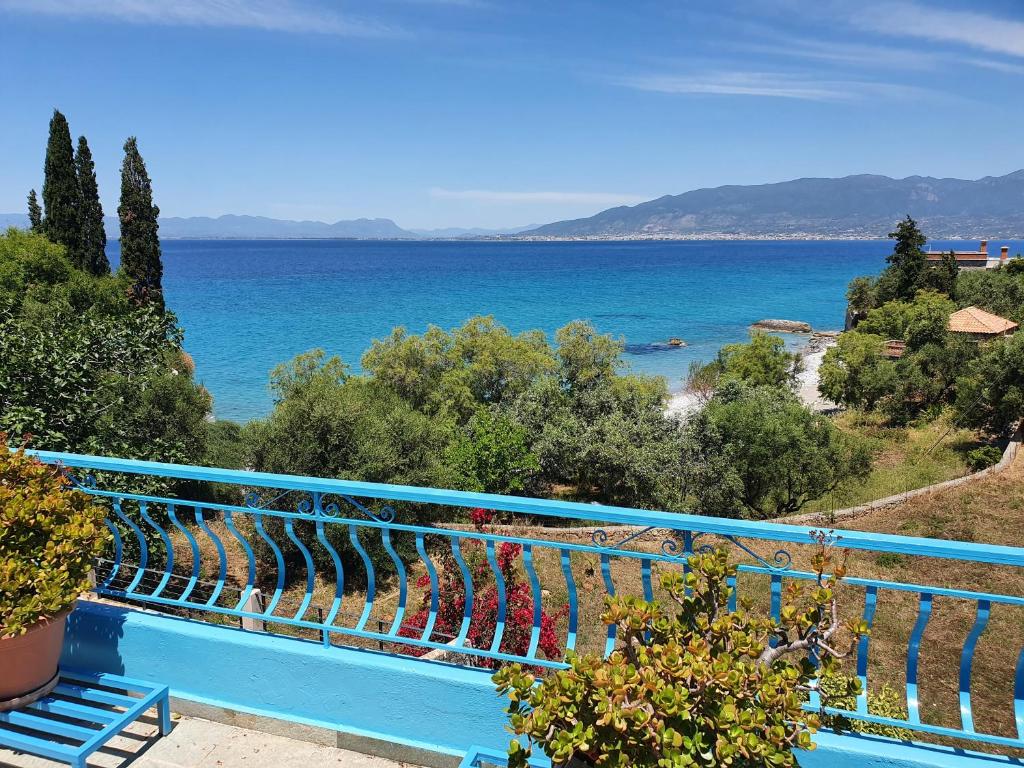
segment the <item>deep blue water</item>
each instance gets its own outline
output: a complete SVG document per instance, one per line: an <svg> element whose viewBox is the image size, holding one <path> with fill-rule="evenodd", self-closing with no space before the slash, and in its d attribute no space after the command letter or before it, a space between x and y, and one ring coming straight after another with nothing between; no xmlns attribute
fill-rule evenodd
<svg viewBox="0 0 1024 768"><path fill-rule="evenodd" d="M403 324L410 332L421 332L431 323L450 329L474 314L490 314L514 331L539 328L549 333L573 319L588 319L601 331L624 337L632 369L666 376L677 389L691 359L710 360L723 344L746 339L748 324L767 317L807 321L818 330L842 328L845 285L855 275L880 272L892 244L887 241L482 242L273 241L203 241L169 240L163 242L165 297L186 331L185 346L196 361L196 377L213 393L217 417L243 420L267 414L272 404L267 387L268 373L275 365L316 346L339 355L357 371L361 355L371 342ZM673 335L689 342L682 350L663 345ZM116 262L119 246L113 242L110 256Z"/></svg>

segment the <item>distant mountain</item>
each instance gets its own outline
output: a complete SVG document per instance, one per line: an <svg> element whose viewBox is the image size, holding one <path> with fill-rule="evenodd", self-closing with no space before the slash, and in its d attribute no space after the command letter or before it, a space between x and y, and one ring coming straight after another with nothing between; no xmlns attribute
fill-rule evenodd
<svg viewBox="0 0 1024 768"><path fill-rule="evenodd" d="M490 237L515 234L534 229L539 225L530 224L525 226L500 229L474 228L460 228L456 227L432 229L415 229L409 230L419 236L426 238L449 239L484 237Z"/></svg>
<svg viewBox="0 0 1024 768"><path fill-rule="evenodd" d="M315 221L293 221L254 216L234 215L224 215L216 218L206 217L172 217L160 218L160 237L170 239L257 239L324 238L396 239L401 238L415 239L417 235L399 227L390 219L362 219L338 221L332 224ZM29 226L27 216L23 214L0 214L0 227L16 226L23 227ZM108 239L117 239L119 235L119 222L117 217L107 216L104 221Z"/></svg>
<svg viewBox="0 0 1024 768"><path fill-rule="evenodd" d="M930 238L1024 238L1024 169L999 177L986 177L975 181L915 176L899 179L876 175L858 175L839 178L805 178L779 183L748 186L732 185L691 191L630 206L611 208L588 218L554 222L523 233L527 236L556 237L683 237L740 236L885 237L896 220L910 213Z"/></svg>

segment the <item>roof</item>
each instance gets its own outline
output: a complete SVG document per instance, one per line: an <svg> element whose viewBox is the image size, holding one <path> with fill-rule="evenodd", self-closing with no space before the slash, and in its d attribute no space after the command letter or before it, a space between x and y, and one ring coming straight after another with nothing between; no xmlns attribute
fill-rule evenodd
<svg viewBox="0 0 1024 768"><path fill-rule="evenodd" d="M884 342L883 354L888 357L893 359L902 357L903 354L906 348L906 342L902 340L891 339Z"/></svg>
<svg viewBox="0 0 1024 768"><path fill-rule="evenodd" d="M949 318L948 327L951 332L991 335L1008 333L1016 329L1019 324L985 311L975 306L971 306L953 313Z"/></svg>

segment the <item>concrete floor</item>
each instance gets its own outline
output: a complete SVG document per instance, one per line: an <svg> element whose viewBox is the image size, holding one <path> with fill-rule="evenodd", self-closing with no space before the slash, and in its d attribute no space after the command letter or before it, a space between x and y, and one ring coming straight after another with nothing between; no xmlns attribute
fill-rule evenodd
<svg viewBox="0 0 1024 768"><path fill-rule="evenodd" d="M323 765L350 768L415 768L409 765L332 747L324 746L196 718L174 716L172 732L163 738L158 737L155 717L146 716L91 757L87 765L97 768L318 768ZM0 748L0 768L50 768L61 764L45 759L16 753Z"/></svg>

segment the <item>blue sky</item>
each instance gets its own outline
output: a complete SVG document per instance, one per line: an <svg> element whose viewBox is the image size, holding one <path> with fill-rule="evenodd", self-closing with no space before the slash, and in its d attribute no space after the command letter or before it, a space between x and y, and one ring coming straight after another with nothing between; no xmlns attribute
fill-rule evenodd
<svg viewBox="0 0 1024 768"><path fill-rule="evenodd" d="M87 134L96 158L105 210L115 213L121 143L136 134L154 180L157 202L165 215L246 214L327 220L383 216L407 227L510 226L592 214L600 209L700 187L859 173L977 177L1024 168L1024 0L748 0L743 2L511 0L0 0L0 212L22 212L27 189L40 186L47 122L54 106L67 114L74 134Z"/></svg>

